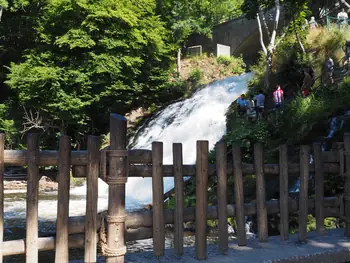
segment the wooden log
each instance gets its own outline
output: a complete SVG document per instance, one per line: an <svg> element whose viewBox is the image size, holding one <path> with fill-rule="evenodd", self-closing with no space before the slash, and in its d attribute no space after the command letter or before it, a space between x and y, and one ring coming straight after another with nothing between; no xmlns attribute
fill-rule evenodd
<svg viewBox="0 0 350 263"><path fill-rule="evenodd" d="M5 136L2 132L0 135L0 263L4 262L3 261L3 254L2 250L4 233L4 150L5 140Z"/></svg>
<svg viewBox="0 0 350 263"><path fill-rule="evenodd" d="M308 207L307 203L308 197L308 190L309 170L309 166L310 150L308 146L301 146L300 149L300 181L299 204L299 234L298 232L299 241L304 242L306 241L307 237L307 225Z"/></svg>
<svg viewBox="0 0 350 263"><path fill-rule="evenodd" d="M288 239L289 227L289 221L288 200L289 196L288 195L289 191L288 186L288 162L287 145L281 145L279 149L279 154L280 176L280 234L281 240L286 240Z"/></svg>
<svg viewBox="0 0 350 263"><path fill-rule="evenodd" d="M129 177L152 177L152 165L131 165L129 171ZM279 164L264 164L264 174L270 175L274 175L279 176L280 172ZM340 170L340 166L339 163L324 163L324 172L327 174L339 174ZM196 169L195 165L183 165L183 176L186 177L192 176L196 176ZM242 163L242 169L243 175L250 175L255 173L254 169L253 164ZM289 176L294 176L300 172L300 164L295 163L288 165ZM173 165L163 165L164 177L173 177ZM216 164L208 164L208 176L216 176ZM232 174L233 170L232 164L227 164L227 170L228 174ZM309 171L311 172L315 172L315 168L313 164L310 164Z"/></svg>
<svg viewBox="0 0 350 263"><path fill-rule="evenodd" d="M179 255L183 255L183 234L184 230L183 225L184 200L184 191L183 168L182 143L173 143L173 157L175 189L175 207L174 230L174 245L175 253Z"/></svg>
<svg viewBox="0 0 350 263"><path fill-rule="evenodd" d="M26 214L26 262L30 262L33 263L38 262L38 196L39 174L39 168L38 164L39 160L39 145L38 134L29 134L27 140L28 147L27 156L28 163L27 174L28 179L27 186Z"/></svg>
<svg viewBox="0 0 350 263"><path fill-rule="evenodd" d="M233 159L235 192L236 214L236 219L238 235L238 245L241 246L245 246L246 244L246 234L244 208L244 194L243 181L242 166L241 151L239 147L235 146L234 146L232 150Z"/></svg>
<svg viewBox="0 0 350 263"><path fill-rule="evenodd" d="M128 212L126 224L129 230L136 229L142 227L151 229L153 221L152 210L145 210L147 211ZM339 216L340 199L336 197L326 197L324 199L325 217L335 217ZM71 234L84 233L85 225L84 226L85 216L75 216L69 218L69 233ZM280 204L279 200L267 201L267 213L268 215L280 213ZM184 209L184 222L195 221L195 207L189 207ZM249 216L256 215L256 203L245 203L244 208L245 216ZM174 224L175 212L173 209L164 209L165 219L165 224ZM209 206L207 212L207 219L209 220L218 219L218 210L217 206ZM289 212L292 213L299 211L299 203L297 199L289 199L288 202ZM233 217L237 216L237 207L233 204L228 204L227 209L228 217ZM315 199L310 199L307 201L309 214L313 213L315 209ZM101 221L101 214L98 217L98 229Z"/></svg>
<svg viewBox="0 0 350 263"><path fill-rule="evenodd" d="M107 177L107 182L109 186L108 211L108 216L106 217L108 226L107 242L108 250L114 252L106 256L106 263L124 263L124 256L127 250L126 248L125 233L125 222L126 218L125 209L125 185L127 181L127 175L128 165L126 156L126 142L127 120L123 116L111 113L110 116L110 141L109 164L109 173Z"/></svg>
<svg viewBox="0 0 350 263"><path fill-rule="evenodd" d="M207 220L208 194L208 156L208 141L197 141L196 162L196 212L195 221L196 229L195 234L195 238L196 260L204 260L207 258L206 251L207 241L206 243Z"/></svg>
<svg viewBox="0 0 350 263"><path fill-rule="evenodd" d="M100 146L100 137L92 136L88 136L88 154L87 177L87 192L85 226L85 238L84 261L86 263L95 263L97 259L97 241L96 237L97 229L97 216L98 210L97 206L98 198L98 187L99 165L100 154L99 150Z"/></svg>
<svg viewBox="0 0 350 263"><path fill-rule="evenodd" d="M324 224L324 203L323 205L324 199L324 175L323 162L322 147L321 143L315 143L313 146L314 157L315 167L315 206L316 212L315 210L316 220L316 230L321 233L325 231Z"/></svg>
<svg viewBox="0 0 350 263"><path fill-rule="evenodd" d="M164 211L164 202L163 197L164 193L163 174L163 142L153 142L152 145L152 182L153 204L153 240L154 254L159 257L164 255L165 243L165 234Z"/></svg>
<svg viewBox="0 0 350 263"><path fill-rule="evenodd" d="M228 239L227 216L227 147L225 142L221 142L216 145L216 155L217 175L218 179L217 184L217 190L218 212L219 236L219 248L222 253L226 254L228 250Z"/></svg>
<svg viewBox="0 0 350 263"><path fill-rule="evenodd" d="M59 143L59 160L58 183L57 213L56 232L56 240L55 263L68 263L69 261L68 231L69 206L70 174L70 148L71 140L69 136L61 136Z"/></svg>
<svg viewBox="0 0 350 263"><path fill-rule="evenodd" d="M4 159L5 165L14 166L25 166L27 163L27 150L4 150ZM134 150L128 150L128 156L129 162L135 164L151 164L152 162L151 151L142 149L136 149ZM39 162L40 166L58 166L59 155L58 151L52 150L44 150L40 152L40 158ZM88 152L85 150L81 151L71 151L71 164L74 166L82 166L87 165L87 158Z"/></svg>
<svg viewBox="0 0 350 263"><path fill-rule="evenodd" d="M258 144L254 145L254 164L256 179L256 191L257 207L258 229L258 236L260 242L268 242L268 234L267 215L265 185L264 170L263 172L264 162L263 149L262 144L258 143Z"/></svg>
<svg viewBox="0 0 350 263"><path fill-rule="evenodd" d="M3 255L5 256L20 255L25 253L25 239L16 240L6 241L3 242ZM126 241L133 241L152 238L152 228L141 228L137 229L132 229L127 231L126 236ZM55 245L56 241L54 236L50 237L42 237L38 238L38 249L41 253L41 251L50 251L55 249ZM84 248L84 234L75 234L73 235L69 235L68 243L70 248ZM98 237L96 233L96 240Z"/></svg>
<svg viewBox="0 0 350 263"><path fill-rule="evenodd" d="M344 200L344 210L346 222L344 235L346 236L344 237L350 237L350 133L345 133L344 135L344 139L345 159L345 172L344 176L346 177L345 179Z"/></svg>

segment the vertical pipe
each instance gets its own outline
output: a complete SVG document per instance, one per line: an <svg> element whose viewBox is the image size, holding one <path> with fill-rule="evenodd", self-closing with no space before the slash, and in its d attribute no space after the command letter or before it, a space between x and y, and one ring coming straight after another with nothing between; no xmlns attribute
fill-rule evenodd
<svg viewBox="0 0 350 263"><path fill-rule="evenodd" d="M280 236L281 240L286 240L288 239L289 227L289 218L288 195L288 162L287 145L281 145L279 148L279 157L280 179Z"/></svg>
<svg viewBox="0 0 350 263"><path fill-rule="evenodd" d="M299 204L299 241L304 242L306 241L307 237L307 227L308 205L308 191L309 169L309 164L310 150L308 146L301 146L300 151L300 181Z"/></svg>

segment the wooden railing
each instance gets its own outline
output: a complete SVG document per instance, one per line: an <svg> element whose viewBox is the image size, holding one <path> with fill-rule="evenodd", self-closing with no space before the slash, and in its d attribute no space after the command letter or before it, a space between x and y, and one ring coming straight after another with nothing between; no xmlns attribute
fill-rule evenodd
<svg viewBox="0 0 350 263"><path fill-rule="evenodd" d="M238 245L242 246L246 245L245 215L257 215L258 238L263 242L268 242L267 216L280 213L280 233L282 241L288 239L290 213L298 212L299 219L299 241L307 240L307 217L310 213L316 216L316 231L324 232L324 217L340 217L346 221L345 235L350 236L350 165L350 134L345 134L344 141L336 151L323 152L319 143L314 144L312 148L314 162L310 165L309 160L311 150L310 146L300 146L299 163L289 163L286 144L279 147L279 164L265 164L263 147L260 143L254 146L254 164L242 163L240 147L232 147L232 162L227 160L227 146L223 141L216 146L216 164L209 164L208 159L209 150L207 141L197 141L197 156L195 165L183 165L182 144L173 144L173 165L163 165L163 143L154 141L151 150L126 150L126 118L111 113L110 124L110 147L100 151L100 137L89 136L87 151L70 151L70 138L64 135L60 139L59 151L40 151L38 136L34 134L28 136L28 149L22 151L4 150L4 135L0 135L0 176L2 176L6 165L28 166L27 203L27 234L25 239L1 242L1 257L18 254L26 254L27 262L38 262L38 251L56 250L55 262L68 262L68 248L85 247L84 262L96 262L98 240L108 263L122 261L126 252L126 241L153 238L155 256L163 256L165 248L165 224L174 224L174 239L175 253L183 255L183 222L195 221L196 259L205 259L207 242L206 236L207 220L218 219L219 229L219 247L222 252L227 252L228 245L227 219L234 216L236 220ZM57 232L56 237L38 237L38 188L39 166L58 166L58 189ZM128 177L152 177L153 205L151 210L125 213L125 184ZM69 179L72 166L81 167L79 177L87 177L87 195L86 216L68 217L69 207ZM344 197L324 197L324 177L328 174L339 174L346 177L346 183ZM196 207L184 207L184 178L188 176L196 176ZM97 214L98 184L98 176L109 184L108 213ZM175 209L164 209L164 199L163 177L175 177ZM245 203L243 181L246 174L256 174L256 203ZM279 200L266 200L265 178L266 174L279 176ZM208 207L208 176L217 176L217 205ZM300 186L299 199L289 198L288 185L289 176L300 175ZM3 176L0 181L0 236L3 237L4 189L3 191ZM310 172L315 173L315 198L309 198L308 185ZM228 192L235 190L235 204L228 204L227 198ZM227 184L229 175L234 177L234 189L228 189Z"/></svg>

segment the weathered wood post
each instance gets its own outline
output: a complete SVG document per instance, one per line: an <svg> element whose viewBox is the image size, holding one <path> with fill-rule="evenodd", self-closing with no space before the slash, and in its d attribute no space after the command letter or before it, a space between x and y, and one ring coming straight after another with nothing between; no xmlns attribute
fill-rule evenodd
<svg viewBox="0 0 350 263"><path fill-rule="evenodd" d="M289 227L289 218L288 195L288 164L287 145L281 145L279 148L279 157L280 179L280 236L281 240L286 240L288 239Z"/></svg>
<svg viewBox="0 0 350 263"><path fill-rule="evenodd" d="M100 150L99 152L100 144L100 137L94 136L88 136L88 153L87 176L87 185L86 206L85 229L85 246L84 263L95 263L97 259L97 238L96 234L98 229L97 215L98 211L98 182L99 170Z"/></svg>
<svg viewBox="0 0 350 263"><path fill-rule="evenodd" d="M109 172L107 178L107 184L109 185L108 212L106 218L108 225L107 247L103 250L106 256L106 263L123 263L126 252L127 251L125 239L125 223L126 219L125 208L125 185L127 181L127 170L128 166L126 144L127 121L126 118L120 115L111 113L110 116L110 148L108 152L109 154Z"/></svg>
<svg viewBox="0 0 350 263"><path fill-rule="evenodd" d="M27 156L27 163L28 167L27 170L27 189L26 222L26 262L34 263L38 262L38 197L39 175L39 145L38 134L29 134L27 140L28 147Z"/></svg>
<svg viewBox="0 0 350 263"><path fill-rule="evenodd" d="M235 193L236 213L236 218L238 234L238 246L246 246L246 231L245 224L244 201L244 195L243 180L242 161L241 154L241 150L239 146L233 146L232 150L233 158L233 162L234 184Z"/></svg>
<svg viewBox="0 0 350 263"><path fill-rule="evenodd" d="M207 218L208 196L208 152L209 154L208 145L208 141L197 141L197 145L196 176L196 205L195 226L196 224L195 238L196 256L197 260L205 260L207 257L207 242L206 238L207 226Z"/></svg>
<svg viewBox="0 0 350 263"><path fill-rule="evenodd" d="M258 144L254 145L254 166L256 177L256 191L257 207L258 229L258 236L260 242L268 242L268 230L267 217L266 194L265 184L264 171L264 161L263 148L262 144L258 143Z"/></svg>
<svg viewBox="0 0 350 263"><path fill-rule="evenodd" d="M0 136L0 263L4 262L3 261L3 253L2 249L3 245L4 225L3 219L4 213L4 149L5 139L5 135L1 133Z"/></svg>
<svg viewBox="0 0 350 263"><path fill-rule="evenodd" d="M61 136L59 143L59 158L58 185L57 213L56 241L55 258L55 263L68 263L69 261L68 231L69 203L70 181L70 169L71 141L69 136Z"/></svg>
<svg viewBox="0 0 350 263"><path fill-rule="evenodd" d="M184 230L183 226L184 212L184 189L183 168L182 143L173 143L173 167L175 186L175 211L174 226L175 230L174 237L174 243L175 253L179 255L183 255L183 236Z"/></svg>
<svg viewBox="0 0 350 263"><path fill-rule="evenodd" d="M298 235L299 237L299 241L304 242L306 241L307 237L307 228L308 206L308 190L309 170L309 166L310 150L309 146L302 145L300 148L300 181L299 204L299 231Z"/></svg>
<svg viewBox="0 0 350 263"><path fill-rule="evenodd" d="M153 214L153 241L154 251L155 255L159 257L164 255L165 243L165 232L164 209L164 195L163 172L163 142L152 142L152 180Z"/></svg>
<svg viewBox="0 0 350 263"><path fill-rule="evenodd" d="M350 237L350 133L345 133L344 136L345 159L345 174L344 174L346 178L345 180L344 199L344 210L346 226L344 235L347 237Z"/></svg>
<svg viewBox="0 0 350 263"><path fill-rule="evenodd" d="M321 143L315 143L313 146L314 157L315 167L315 204L316 226L316 230L320 233L324 232L325 231L324 224L324 167L322 153L322 147Z"/></svg>
<svg viewBox="0 0 350 263"><path fill-rule="evenodd" d="M225 142L219 142L216 147L216 167L218 180L217 189L218 210L219 232L219 245L220 251L226 254L228 250L228 240L227 217L227 147Z"/></svg>

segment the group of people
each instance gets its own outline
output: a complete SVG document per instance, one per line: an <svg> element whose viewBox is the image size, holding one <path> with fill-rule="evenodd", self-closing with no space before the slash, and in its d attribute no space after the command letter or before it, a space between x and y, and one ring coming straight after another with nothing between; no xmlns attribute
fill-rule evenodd
<svg viewBox="0 0 350 263"><path fill-rule="evenodd" d="M257 95L253 97L252 95L248 96L248 99L243 93L237 101L238 107L238 112L241 117L245 116L246 114L247 118L252 120L258 118L256 119L261 119L263 115L265 104L265 95L264 95L262 90L259 90L258 94ZM279 85L276 85L276 89L273 93L273 99L275 104L275 108L280 108L284 101L284 93L282 89Z"/></svg>

